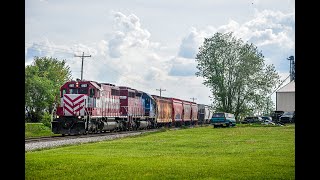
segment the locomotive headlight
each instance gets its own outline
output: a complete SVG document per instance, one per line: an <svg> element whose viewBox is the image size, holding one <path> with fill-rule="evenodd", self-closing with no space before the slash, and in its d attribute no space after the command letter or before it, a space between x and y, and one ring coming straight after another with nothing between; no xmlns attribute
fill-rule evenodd
<svg viewBox="0 0 320 180"><path fill-rule="evenodd" d="M80 117L82 116L78 116L78 119L82 118Z"/></svg>
<svg viewBox="0 0 320 180"><path fill-rule="evenodd" d="M58 114L56 117L57 118L59 118Z"/></svg>

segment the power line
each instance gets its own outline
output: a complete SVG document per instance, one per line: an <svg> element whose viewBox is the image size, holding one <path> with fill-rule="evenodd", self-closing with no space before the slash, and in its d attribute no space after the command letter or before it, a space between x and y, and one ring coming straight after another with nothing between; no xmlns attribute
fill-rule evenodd
<svg viewBox="0 0 320 180"><path fill-rule="evenodd" d="M193 100L193 103L195 99L196 100L198 99L193 97L189 99L191 99Z"/></svg>
<svg viewBox="0 0 320 180"><path fill-rule="evenodd" d="M87 56L84 55L84 51L82 55L82 56L73 55L76 57L81 57L82 59L81 73L81 80L83 80L83 63L84 57L91 57L91 55Z"/></svg>
<svg viewBox="0 0 320 180"><path fill-rule="evenodd" d="M163 89L159 88L161 89L157 89L155 90L160 91L160 96L161 98L161 93L162 91L166 91L166 89Z"/></svg>
<svg viewBox="0 0 320 180"><path fill-rule="evenodd" d="M285 79L280 83L280 84L270 95L270 96L279 89L282 84L290 77L292 76L290 75Z"/></svg>

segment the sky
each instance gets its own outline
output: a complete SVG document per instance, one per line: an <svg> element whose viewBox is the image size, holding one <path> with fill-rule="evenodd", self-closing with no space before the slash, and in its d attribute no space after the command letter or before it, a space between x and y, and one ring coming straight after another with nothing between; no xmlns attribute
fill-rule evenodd
<svg viewBox="0 0 320 180"><path fill-rule="evenodd" d="M274 65L282 80L286 80L283 85L289 83L289 62L287 58L295 55L295 0L289 0L152 0L90 0L26 0L25 5L25 66L30 65L35 56L47 56L66 61L72 72L73 79L81 78L81 68L82 58L77 56L85 55L83 63L83 79L110 83L120 86L127 86L152 94L159 95L159 89L165 89L160 95L196 102L200 104L211 104L210 95L210 89L203 84L203 79L194 75L197 71L195 57L205 38L211 37L217 32L233 32L235 37L240 38L245 42L253 43L261 51L265 58L265 63ZM271 96L274 103L276 92Z"/></svg>

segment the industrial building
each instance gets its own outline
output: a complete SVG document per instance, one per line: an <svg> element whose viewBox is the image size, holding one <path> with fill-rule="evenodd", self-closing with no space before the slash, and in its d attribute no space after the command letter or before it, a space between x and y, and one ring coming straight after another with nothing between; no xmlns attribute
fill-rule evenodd
<svg viewBox="0 0 320 180"><path fill-rule="evenodd" d="M287 84L277 91L276 92L276 110L279 111L295 111L295 81L293 80Z"/></svg>

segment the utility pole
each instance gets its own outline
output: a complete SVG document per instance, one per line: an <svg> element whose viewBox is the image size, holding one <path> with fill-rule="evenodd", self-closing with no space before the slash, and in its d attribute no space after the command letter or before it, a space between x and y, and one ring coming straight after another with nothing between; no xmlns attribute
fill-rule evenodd
<svg viewBox="0 0 320 180"><path fill-rule="evenodd" d="M194 100L198 100L196 98L192 97L193 98L189 98L193 100L194 103Z"/></svg>
<svg viewBox="0 0 320 180"><path fill-rule="evenodd" d="M91 55L87 56L84 56L84 51L82 55L82 56L73 55L75 56L73 57L81 57L82 59L81 73L81 82L83 79L83 63L84 57L91 57Z"/></svg>
<svg viewBox="0 0 320 180"><path fill-rule="evenodd" d="M159 88L161 89L157 89L155 90L160 91L160 96L161 98L161 93L162 91L166 91L166 89L163 89Z"/></svg>

